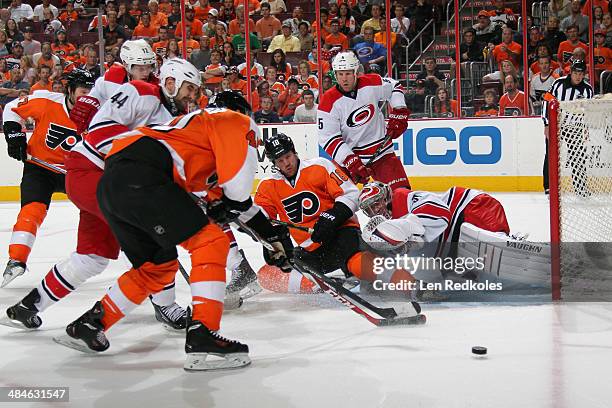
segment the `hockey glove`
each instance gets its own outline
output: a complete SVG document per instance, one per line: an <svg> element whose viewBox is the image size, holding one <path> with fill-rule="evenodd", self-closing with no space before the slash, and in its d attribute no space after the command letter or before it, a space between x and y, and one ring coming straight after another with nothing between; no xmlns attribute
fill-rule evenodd
<svg viewBox="0 0 612 408"><path fill-rule="evenodd" d="M318 220L313 227L314 230L311 236L311 241L319 243L326 243L332 240L336 235L337 229L347 221L353 214L352 210L346 205L340 202L336 202L332 208L321 213Z"/></svg>
<svg viewBox="0 0 612 408"><path fill-rule="evenodd" d="M6 121L3 125L8 151L8 155L18 161L25 161L27 158L27 141L26 134L23 132L20 124L12 121Z"/></svg>
<svg viewBox="0 0 612 408"><path fill-rule="evenodd" d="M216 200L206 203L206 207L205 211L206 215L216 223L220 225L226 224L231 222L235 220L239 215L239 213L232 211L225 201L221 199L222 200Z"/></svg>
<svg viewBox="0 0 612 408"><path fill-rule="evenodd" d="M371 170L365 166L359 157L354 154L347 156L347 157L343 163L343 167L344 166L348 172L351 179L355 184L360 183L365 183L368 181L371 174Z"/></svg>
<svg viewBox="0 0 612 408"><path fill-rule="evenodd" d="M100 105L98 99L90 96L80 96L76 101L69 115L71 119L77 127L77 133L80 135L87 130L90 123L94 115L98 112Z"/></svg>
<svg viewBox="0 0 612 408"><path fill-rule="evenodd" d="M386 133L391 139L395 139L401 136L407 128L408 124L408 118L411 113L410 109L403 107L402 108L392 109L389 114L387 126Z"/></svg>
<svg viewBox="0 0 612 408"><path fill-rule="evenodd" d="M265 260L268 265L276 266L286 273L290 272L294 268L292 267L293 257L293 244L287 227L282 225L273 226L274 231L274 235L267 237L266 239L274 248L274 250L270 250L264 247L263 250L263 255Z"/></svg>

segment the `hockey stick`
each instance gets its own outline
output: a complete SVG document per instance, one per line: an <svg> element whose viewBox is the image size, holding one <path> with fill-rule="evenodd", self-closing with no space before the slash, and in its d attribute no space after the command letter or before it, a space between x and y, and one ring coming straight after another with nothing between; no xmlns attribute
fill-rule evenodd
<svg viewBox="0 0 612 408"><path fill-rule="evenodd" d="M190 277L188 273L181 263L177 259L179 270L181 274L187 283L188 284L190 284Z"/></svg>
<svg viewBox="0 0 612 408"><path fill-rule="evenodd" d="M292 223L274 219L269 219L272 224L285 226L289 228L298 230L306 232L312 234L314 230L313 228L305 227L295 224Z"/></svg>
<svg viewBox="0 0 612 408"><path fill-rule="evenodd" d="M389 146L385 147L385 146L390 140L391 142L391 136L387 135L386 134L384 139L382 143L381 144L373 154L366 165L365 166L367 167L371 165L377 158L381 156L382 152Z"/></svg>
<svg viewBox="0 0 612 408"><path fill-rule="evenodd" d="M49 169L65 175L66 174L66 170L65 169L52 164L45 161L37 158L28 154L27 156L27 160L31 161Z"/></svg>
<svg viewBox="0 0 612 408"><path fill-rule="evenodd" d="M313 280L327 293L339 302L377 326L410 325L424 324L427 321L425 315L420 314L420 306L415 302L410 303L412 312L416 312L416 315L406 316L400 316L394 308L378 308L318 271L315 271L295 261L291 263L301 274ZM252 237L263 245L267 250L274 250L273 246L240 220L236 218L233 222L237 223L241 228L249 233Z"/></svg>

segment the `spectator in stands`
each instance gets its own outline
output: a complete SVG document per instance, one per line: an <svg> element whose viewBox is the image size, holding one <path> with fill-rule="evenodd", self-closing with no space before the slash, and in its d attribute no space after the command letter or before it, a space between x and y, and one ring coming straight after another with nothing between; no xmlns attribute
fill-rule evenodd
<svg viewBox="0 0 612 408"><path fill-rule="evenodd" d="M333 19L330 24L330 33L325 37L324 42L326 45L330 45L332 47L340 47L341 50L347 50L349 47L349 42L348 37L343 34L339 32L340 27L338 19Z"/></svg>
<svg viewBox="0 0 612 408"><path fill-rule="evenodd" d="M386 48L387 42L386 36L387 32L386 28L386 21L383 17L380 21L381 25L381 30L374 35L374 41L380 44ZM394 49L397 44L397 34L393 32L391 32L391 46L392 50Z"/></svg>
<svg viewBox="0 0 612 408"><path fill-rule="evenodd" d="M439 71L435 58L431 57L426 57L424 61L424 70L417 75L416 80L421 79L425 80L425 84L427 95L434 95L439 87L445 88L445 78L444 74Z"/></svg>
<svg viewBox="0 0 612 408"><path fill-rule="evenodd" d="M19 22L31 20L33 19L34 13L32 7L28 4L23 4L21 0L12 0L9 9L11 18Z"/></svg>
<svg viewBox="0 0 612 408"><path fill-rule="evenodd" d="M264 67L259 63L255 61L255 53L250 53L250 63L249 65L251 68L250 74L247 73L247 66L246 62L241 64L237 67L239 71L240 76L243 78L251 77L250 78L255 81L260 81L264 76Z"/></svg>
<svg viewBox="0 0 612 408"><path fill-rule="evenodd" d="M14 41L11 46L11 54L7 58L7 63L10 70L15 66L20 67L21 59L24 54L23 47L20 42Z"/></svg>
<svg viewBox="0 0 612 408"><path fill-rule="evenodd" d="M43 9L49 9L52 11L54 18L58 18L59 14L59 10L54 5L50 4L50 0L42 0L42 4L37 5L34 7L33 14L33 21L42 21L43 17Z"/></svg>
<svg viewBox="0 0 612 408"><path fill-rule="evenodd" d="M547 44L549 48L555 52L557 52L561 43L567 39L566 34L559 30L559 19L554 16L549 16L547 23L546 30L544 34L543 42Z"/></svg>
<svg viewBox="0 0 612 408"><path fill-rule="evenodd" d="M213 48L221 48L224 43L228 40L227 32L224 26L218 23L215 27L215 31L214 35L210 38L210 47Z"/></svg>
<svg viewBox="0 0 612 408"><path fill-rule="evenodd" d="M281 34L274 36L269 45L267 52L270 53L277 49L281 49L285 52L297 52L301 51L301 47L300 40L296 37L292 35L292 30L291 25L288 21L282 24L282 30Z"/></svg>
<svg viewBox="0 0 612 408"><path fill-rule="evenodd" d="M549 16L554 16L560 20L570 15L571 13L571 0L551 0L548 4Z"/></svg>
<svg viewBox="0 0 612 408"><path fill-rule="evenodd" d="M189 61L200 71L204 70L205 67L210 64L210 53L209 38L204 35L200 37L199 45L199 49L194 50L190 56Z"/></svg>
<svg viewBox="0 0 612 408"><path fill-rule="evenodd" d="M246 42L245 35L246 31L245 27L244 22L241 22L239 26L240 28L240 32L232 37L232 44L233 44L237 54L242 56L246 56ZM261 51L261 44L257 35L251 32L249 33L250 47L252 54Z"/></svg>
<svg viewBox="0 0 612 408"><path fill-rule="evenodd" d="M33 28L29 26L24 28L24 39L21 43L24 49L24 55L32 55L35 53L40 52L41 48L41 43L33 39Z"/></svg>
<svg viewBox="0 0 612 408"><path fill-rule="evenodd" d="M227 25L223 22L218 19L218 11L213 8L209 11L207 18L207 23L204 24L203 29L204 33L210 37L214 36L216 32L216 27L219 25L223 25L227 33Z"/></svg>
<svg viewBox="0 0 612 408"><path fill-rule="evenodd" d="M129 12L126 3L120 3L118 7L118 15L117 20L119 25L123 27L124 31L131 34L138 24L138 22ZM155 37L156 33L150 37ZM149 18L150 20L150 13Z"/></svg>
<svg viewBox="0 0 612 408"><path fill-rule="evenodd" d="M52 52L61 59L68 60L75 60L75 56L78 56L78 51L75 45L67 41L67 34L65 30L58 30L56 33L55 40L52 44Z"/></svg>
<svg viewBox="0 0 612 408"><path fill-rule="evenodd" d="M321 88L322 90L321 94L326 92L327 90L331 89L334 85L333 81L329 73L326 73L322 78L322 83Z"/></svg>
<svg viewBox="0 0 612 408"><path fill-rule="evenodd" d="M38 74L38 69L34 68L34 63L33 65L32 57L23 55L20 59L20 62L18 66L22 69L24 76L24 80L30 86L35 82Z"/></svg>
<svg viewBox="0 0 612 408"><path fill-rule="evenodd" d="M299 31L298 38L300 42L300 50L304 52L305 51L312 51L313 47L314 39L313 35L309 31L309 24L304 21L299 24Z"/></svg>
<svg viewBox="0 0 612 408"><path fill-rule="evenodd" d="M244 62L244 58L236 54L233 44L230 42L225 42L222 47L223 53L223 64L229 67L233 66L235 67L239 65Z"/></svg>
<svg viewBox="0 0 612 408"><path fill-rule="evenodd" d="M293 122L306 123L316 123L318 105L315 102L315 96L312 90L308 89L302 92L302 97L303 103L296 107L295 112L293 118Z"/></svg>
<svg viewBox="0 0 612 408"><path fill-rule="evenodd" d="M338 4L336 0L332 0L328 2L329 13L329 17L330 19L334 19L338 18L339 12L339 8Z"/></svg>
<svg viewBox="0 0 612 408"><path fill-rule="evenodd" d="M156 0L150 0L148 3L148 9L151 19L151 24L155 27L163 26L168 26L168 20L167 16L163 13L159 11L159 2Z"/></svg>
<svg viewBox="0 0 612 408"><path fill-rule="evenodd" d="M122 27L118 24L117 19L117 11L109 11L107 14L108 22L108 26L103 28L104 45L107 50L113 47L120 47L123 43L128 37Z"/></svg>
<svg viewBox="0 0 612 408"><path fill-rule="evenodd" d="M283 77L283 80L279 81L277 69L273 66L268 66L265 71L265 80L269 86L269 92L276 98L283 92L286 90L285 82Z"/></svg>
<svg viewBox="0 0 612 408"><path fill-rule="evenodd" d="M507 26L515 30L517 29L517 20L511 8L505 8L505 0L493 0L494 11L490 12L491 18L491 22L494 24L502 24ZM532 25L529 23L528 27Z"/></svg>
<svg viewBox="0 0 612 408"><path fill-rule="evenodd" d="M475 117L491 117L498 116L499 111L499 107L497 102L498 96L497 92L494 88L489 88L484 91L484 103L475 113Z"/></svg>
<svg viewBox="0 0 612 408"><path fill-rule="evenodd" d="M236 9L236 18L229 22L228 27L228 33L233 36L238 34L245 33L244 29L240 29L240 23L244 23L244 5L239 5ZM255 32L255 23L253 19L249 18L249 28L251 33Z"/></svg>
<svg viewBox="0 0 612 408"><path fill-rule="evenodd" d="M492 44L499 44L501 41L501 28L496 24L492 24L489 13L485 10L480 10L478 13L478 23L472 26L476 33L476 41L489 45Z"/></svg>
<svg viewBox="0 0 612 408"><path fill-rule="evenodd" d="M5 58L0 58L0 84L1 84L5 81L10 80L10 71L8 68L7 63Z"/></svg>
<svg viewBox="0 0 612 408"><path fill-rule="evenodd" d="M351 14L355 19L358 26L360 26L367 20L372 16L371 10L371 6L368 2L368 0L358 0L351 10Z"/></svg>
<svg viewBox="0 0 612 408"><path fill-rule="evenodd" d="M286 81L292 74L292 68L290 64L286 62L286 58L285 53L280 49L278 49L273 52L273 56L270 66L276 67L279 78L283 81Z"/></svg>
<svg viewBox="0 0 612 408"><path fill-rule="evenodd" d="M231 90L238 92L243 96L247 95L247 82L239 77L239 72L236 66L231 66L228 70L225 77L229 78Z"/></svg>
<svg viewBox="0 0 612 408"><path fill-rule="evenodd" d="M257 34L264 47L267 48L270 43L274 37L280 33L281 29L281 22L275 17L270 14L270 5L266 2L261 3L260 10L262 17L257 22L255 26Z"/></svg>
<svg viewBox="0 0 612 408"><path fill-rule="evenodd" d="M151 24L151 15L147 12L143 12L140 17L140 22L134 29L132 35L132 40L141 39L155 38L158 33L159 28Z"/></svg>
<svg viewBox="0 0 612 408"><path fill-rule="evenodd" d="M261 109L254 112L254 118L255 122L260 124L273 123L280 123L281 121L278 115L273 109L273 101L271 96L267 95L261 95L259 98L259 102Z"/></svg>
<svg viewBox="0 0 612 408"><path fill-rule="evenodd" d="M382 72L382 68L385 64L387 54L384 46L374 41L374 29L371 27L365 27L363 36L364 41L355 45L354 50L366 73L374 71L377 72Z"/></svg>
<svg viewBox="0 0 612 408"><path fill-rule="evenodd" d="M20 30L15 20L10 18L7 22L6 27L6 33L8 38L11 42L16 41L23 41L24 37L22 32Z"/></svg>
<svg viewBox="0 0 612 408"><path fill-rule="evenodd" d="M473 28L469 28L464 31L463 36L463 40L460 46L461 62L483 62L483 50L485 45L476 40L476 32Z"/></svg>
<svg viewBox="0 0 612 408"><path fill-rule="evenodd" d="M204 24L199 20L195 19L195 12L193 6L186 4L185 7L185 26L191 28L191 34L194 39L199 39L201 35L205 34L210 37L214 35L214 27L216 23L209 26L207 22L207 27L204 27ZM178 23L175 29L175 37L180 38L182 37L182 24ZM209 17L213 11L217 12L215 8L210 10ZM214 18L216 21L216 16Z"/></svg>
<svg viewBox="0 0 612 408"><path fill-rule="evenodd" d="M351 11L347 3L341 3L339 7L338 18L340 28L340 32L350 38L351 36L355 34L357 28L357 24L355 18L351 15Z"/></svg>
<svg viewBox="0 0 612 408"><path fill-rule="evenodd" d="M561 73L560 69L560 65L557 61L553 60L553 54L551 50L546 43L542 42L544 43L540 43L536 49L536 60L530 65L529 72L529 78L533 77L533 75L538 74L540 69L538 60L542 57L549 57L550 62L551 66L551 70L557 74Z"/></svg>
<svg viewBox="0 0 612 408"><path fill-rule="evenodd" d="M190 27L186 27L186 43L185 48L186 54L185 59L189 59L191 54L194 50L199 48L199 42L196 40L192 38L190 31ZM183 48L183 42L181 39L178 43L178 47L181 54L182 56Z"/></svg>
<svg viewBox="0 0 612 408"><path fill-rule="evenodd" d="M564 75L569 75L570 73L570 68L574 61L586 61L587 54L585 50L584 49L580 47L576 47L573 51L569 61L567 65L563 68L562 73ZM587 75L587 80L589 80L588 68L590 65L590 63L587 63L587 72L586 77Z"/></svg>
<svg viewBox="0 0 612 408"><path fill-rule="evenodd" d="M284 0L269 0L268 3L270 7L270 11L272 15L276 15L278 14L287 12L287 9Z"/></svg>
<svg viewBox="0 0 612 408"><path fill-rule="evenodd" d="M69 24L74 21L76 21L79 17L79 13L75 8L74 4L74 0L71 0L66 3L66 9L61 11L61 12L58 17L59 20L64 24Z"/></svg>
<svg viewBox="0 0 612 408"><path fill-rule="evenodd" d="M581 8L582 8L580 0L572 0L571 7L571 14L563 19L560 24L560 30L564 32L568 35L567 30L570 26L578 26L578 35L583 43L588 41L589 18L581 13Z"/></svg>
<svg viewBox="0 0 612 408"><path fill-rule="evenodd" d="M603 23L603 28L606 32L606 46L612 48L612 16L610 12L606 13L605 13L602 19Z"/></svg>
<svg viewBox="0 0 612 408"><path fill-rule="evenodd" d="M64 87L61 81L53 81L52 84L52 92L63 93L65 92Z"/></svg>
<svg viewBox="0 0 612 408"><path fill-rule="evenodd" d="M513 32L511 28L505 27L502 31L502 42L491 50L492 52L492 56L498 66L501 66L501 62L504 60L510 60L518 70L521 64L522 58L522 46L513 40Z"/></svg>
<svg viewBox="0 0 612 408"><path fill-rule="evenodd" d="M44 42L41 46L41 52L33 54L32 58L34 63L35 67L39 68L44 65L49 66L52 70L56 65L60 65L60 60L57 56L53 55L51 45L49 42Z"/></svg>
<svg viewBox="0 0 612 408"><path fill-rule="evenodd" d="M142 11L140 7L140 0L132 0L130 4L129 10L129 14L138 19L142 13Z"/></svg>
<svg viewBox="0 0 612 408"><path fill-rule="evenodd" d="M505 77L509 75L514 76L518 78L518 72L511 60L503 60L500 65L500 69L492 73L488 74L483 77L483 82L492 82L497 81L503 83Z"/></svg>
<svg viewBox="0 0 612 408"><path fill-rule="evenodd" d="M181 56L181 51L176 38L173 38L168 40L168 42L164 57L164 60L174 58L180 58Z"/></svg>
<svg viewBox="0 0 612 408"><path fill-rule="evenodd" d="M570 25L566 30L567 40L560 43L558 50L557 59L561 66L563 70L570 65L570 60L575 48L579 47L584 49L587 55L589 50L587 45L580 41L578 34L578 27L574 25Z"/></svg>
<svg viewBox="0 0 612 408"><path fill-rule="evenodd" d="M305 90L312 90L314 95L317 96L319 86L317 77L311 73L310 65L307 60L303 60L298 63L298 73L295 77L298 81L300 89Z"/></svg>
<svg viewBox="0 0 612 408"><path fill-rule="evenodd" d="M171 13L167 16L168 23L167 25L169 32L173 32L180 23L182 16L181 18L180 4L178 1L174 1L176 2L173 2L171 6L172 6Z"/></svg>
<svg viewBox="0 0 612 408"><path fill-rule="evenodd" d="M235 8L233 4L233 0L224 0L223 4L219 7L219 20L225 22L223 23L229 24L232 20L236 19Z"/></svg>
<svg viewBox="0 0 612 408"><path fill-rule="evenodd" d="M168 45L168 27L164 26L159 26L157 36L158 41L154 42L152 46L153 52L160 56L164 56L166 49Z"/></svg>
<svg viewBox="0 0 612 408"><path fill-rule="evenodd" d="M604 30L600 29L595 31L594 35L595 43L594 47L595 75L596 76L595 81L596 85L598 85L601 73L606 70L612 70L612 50L605 45L606 33Z"/></svg>
<svg viewBox="0 0 612 408"><path fill-rule="evenodd" d="M329 16L329 11L325 8L320 8L320 19L322 28L321 31L321 38L324 39L330 32L329 21L330 23ZM311 29L313 37L317 38L318 32L319 23L316 20L311 23Z"/></svg>
<svg viewBox="0 0 612 408"><path fill-rule="evenodd" d="M319 70L318 55L316 48L309 53L308 57L308 61L310 68L311 72L316 75L317 74ZM324 76L330 69L330 63L322 58L322 70Z"/></svg>
<svg viewBox="0 0 612 408"><path fill-rule="evenodd" d="M96 50L93 46L87 46L84 51L85 59L85 63L80 66L80 68L88 71L92 73L96 77L100 77L100 69L98 57Z"/></svg>
<svg viewBox="0 0 612 408"><path fill-rule="evenodd" d="M391 30L392 32L400 34L404 39L408 40L409 35L410 23L410 19L405 16L405 8L401 3L396 3L394 8L395 18L391 19Z"/></svg>
<svg viewBox="0 0 612 408"><path fill-rule="evenodd" d="M19 94L19 90L29 90L29 84L23 80L24 76L22 69L15 67L10 72L10 80L6 81L2 84L2 88L6 89L8 91L0 92L0 105L4 106L11 101L17 98Z"/></svg>
<svg viewBox="0 0 612 408"><path fill-rule="evenodd" d="M202 21L206 19L210 10L213 8L210 4L209 0L200 0L192 4L194 8L195 15L195 19ZM232 5L233 7L233 3L232 1Z"/></svg>
<svg viewBox="0 0 612 408"><path fill-rule="evenodd" d="M436 90L434 99L433 108L433 117L459 117L457 101L449 99L448 91L445 87L441 87Z"/></svg>
<svg viewBox="0 0 612 408"><path fill-rule="evenodd" d="M43 10L44 20L42 21L44 28L44 33L50 35L54 35L58 30L65 29L62 23L58 20L53 18L53 13L48 9Z"/></svg>
<svg viewBox="0 0 612 408"><path fill-rule="evenodd" d="M412 8L408 14L412 17L413 22L415 31L418 32L423 29L428 22L433 19L433 6L431 2L426 0L417 0Z"/></svg>
<svg viewBox="0 0 612 408"><path fill-rule="evenodd" d="M303 19L303 9L299 6L295 6L292 12L292 17L287 19L283 21L283 24L288 23L291 25L292 35L298 37L300 33L299 25L304 22L307 26L307 32L311 26L307 21Z"/></svg>
<svg viewBox="0 0 612 408"><path fill-rule="evenodd" d="M406 106L410 109L413 114L421 114L425 112L425 107L426 91L425 82L422 78L418 80L416 80L416 84L414 92L407 92L404 97L405 98Z"/></svg>
<svg viewBox="0 0 612 408"><path fill-rule="evenodd" d="M52 73L50 79L53 82L61 82L65 80L64 75L64 71L62 66L58 64L57 66L56 64L52 70ZM110 52L109 54L106 55L110 55Z"/></svg>
<svg viewBox="0 0 612 408"><path fill-rule="evenodd" d="M0 30L0 58L7 57L10 53L9 47L10 49L10 47L6 33L4 30Z"/></svg>
<svg viewBox="0 0 612 408"><path fill-rule="evenodd" d="M504 83L505 92L500 99L499 104L499 116L518 116L529 115L530 108L525 106L525 97L523 92L518 89L518 79L511 75L506 75Z"/></svg>
<svg viewBox="0 0 612 408"><path fill-rule="evenodd" d="M204 80L208 84L216 84L220 83L224 76L227 70L225 66L222 63L222 52L217 49L212 49L210 53L210 64L206 66L204 71L202 75Z"/></svg>
<svg viewBox="0 0 612 408"><path fill-rule="evenodd" d="M30 94L37 90L45 90L51 92L52 90L52 83L49 79L51 74L51 70L48 66L44 66L39 69L38 77L38 81L34 83L30 89Z"/></svg>
<svg viewBox="0 0 612 408"><path fill-rule="evenodd" d="M380 31L381 27L380 28L381 23L380 22L382 18L382 14L383 10L381 5L377 4L372 4L371 11L372 17L364 22L361 26L361 34L363 34L365 27L372 27L376 31Z"/></svg>
<svg viewBox="0 0 612 408"><path fill-rule="evenodd" d="M553 83L560 76L552 70L551 59L548 55L538 58L537 63L539 67L539 73L533 76L530 82L529 92L532 102L538 103L534 106L541 106L541 103L543 95L550 90Z"/></svg>
<svg viewBox="0 0 612 408"><path fill-rule="evenodd" d="M602 7L601 6L597 6L593 8L593 29L594 31L602 28L603 26L603 19L604 11ZM582 14L589 15L585 13L584 14L584 9ZM586 2L585 5L586 7Z"/></svg>

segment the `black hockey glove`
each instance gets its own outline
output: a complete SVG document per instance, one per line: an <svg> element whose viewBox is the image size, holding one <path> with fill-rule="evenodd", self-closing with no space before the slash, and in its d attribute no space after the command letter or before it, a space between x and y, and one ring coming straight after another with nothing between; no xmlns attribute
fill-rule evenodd
<svg viewBox="0 0 612 408"><path fill-rule="evenodd" d="M332 240L336 235L337 228L343 224L353 215L353 211L346 205L337 201L331 209L321 213L318 220L313 227L314 230L311 236L311 241L319 243L326 243Z"/></svg>
<svg viewBox="0 0 612 408"><path fill-rule="evenodd" d="M7 121L3 125L9 156L19 161L25 161L27 158L27 141L26 134L22 130L21 126L18 122Z"/></svg>
<svg viewBox="0 0 612 408"><path fill-rule="evenodd" d="M293 257L293 244L287 227L282 225L272 226L274 230L274 235L264 238L274 247L273 251L263 247L263 255L265 260L268 265L276 266L286 273L290 272L294 268L292 267Z"/></svg>
<svg viewBox="0 0 612 408"><path fill-rule="evenodd" d="M229 223L233 221L238 217L239 213L232 210L230 206L222 199L220 200L216 200L206 203L206 207L205 211L207 216L213 220L216 223L220 225Z"/></svg>

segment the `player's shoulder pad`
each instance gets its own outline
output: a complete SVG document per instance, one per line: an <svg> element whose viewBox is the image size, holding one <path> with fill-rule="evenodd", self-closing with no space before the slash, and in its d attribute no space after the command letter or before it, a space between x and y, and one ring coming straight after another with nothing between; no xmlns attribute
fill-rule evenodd
<svg viewBox="0 0 612 408"><path fill-rule="evenodd" d="M62 104L66 101L66 95L63 93L52 92L45 90L35 90L32 94L27 96L20 100L19 104L24 103L35 100L39 100L42 102L50 101Z"/></svg>
<svg viewBox="0 0 612 408"><path fill-rule="evenodd" d="M318 110L324 111L329 113L332 109L335 102L343 96L341 92L336 88L338 87L334 86L329 89L322 95L321 100L318 106Z"/></svg>
<svg viewBox="0 0 612 408"><path fill-rule="evenodd" d="M128 83L136 90L139 96L148 96L146 95L154 96L160 99L160 86L152 84L148 82L140 80L133 80Z"/></svg>
<svg viewBox="0 0 612 408"><path fill-rule="evenodd" d="M104 76L104 80L110 82L121 84L127 82L128 78L128 74L126 69L121 64L115 63L107 70Z"/></svg>
<svg viewBox="0 0 612 408"><path fill-rule="evenodd" d="M383 79L380 75L372 73L370 74L365 74L358 77L358 89L360 89L371 86L378 86L382 85L383 81Z"/></svg>

